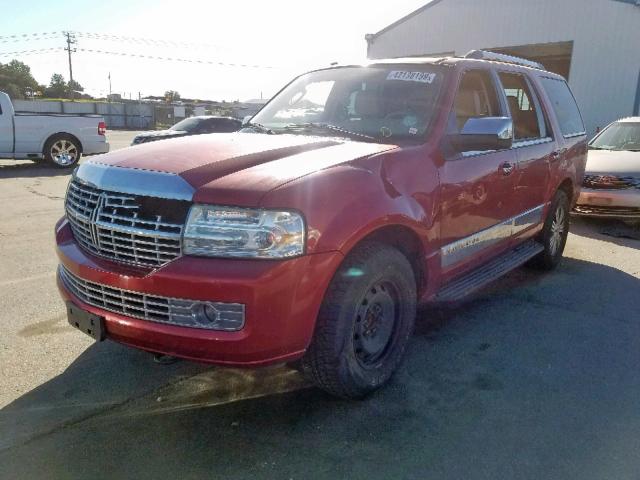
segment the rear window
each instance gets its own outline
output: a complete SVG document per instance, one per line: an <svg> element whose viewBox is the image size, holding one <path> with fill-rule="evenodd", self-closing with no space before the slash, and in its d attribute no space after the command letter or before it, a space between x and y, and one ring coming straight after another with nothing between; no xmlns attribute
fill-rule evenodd
<svg viewBox="0 0 640 480"><path fill-rule="evenodd" d="M553 109L558 119L563 136L568 137L586 134L582 118L575 100L566 82L562 80L545 77L541 77L542 84L552 104Z"/></svg>

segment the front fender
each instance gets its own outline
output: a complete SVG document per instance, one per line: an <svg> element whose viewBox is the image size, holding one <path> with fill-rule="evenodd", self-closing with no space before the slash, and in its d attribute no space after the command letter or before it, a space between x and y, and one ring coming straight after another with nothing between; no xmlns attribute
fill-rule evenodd
<svg viewBox="0 0 640 480"><path fill-rule="evenodd" d="M262 206L269 208L294 208L303 212L307 222L307 253L338 251L346 254L362 239L379 228L395 225L411 228L420 238L426 252L435 249L436 210L438 189L437 172L429 158L421 155L422 149L412 149L396 153L383 154L320 171L284 185L268 193L262 200Z"/></svg>

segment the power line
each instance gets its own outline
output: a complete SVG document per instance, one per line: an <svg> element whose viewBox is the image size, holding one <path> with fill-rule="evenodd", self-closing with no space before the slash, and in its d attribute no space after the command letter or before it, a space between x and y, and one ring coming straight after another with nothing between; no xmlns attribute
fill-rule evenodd
<svg viewBox="0 0 640 480"><path fill-rule="evenodd" d="M32 54L43 53L48 53L54 51L61 51L66 49L63 47L53 47L49 48L35 49L18 51L8 52L0 52L0 56L26 55Z"/></svg>
<svg viewBox="0 0 640 480"><path fill-rule="evenodd" d="M15 43L24 41L47 40L61 36L63 32L56 31L51 32L38 32L34 33L20 34L0 36L0 43Z"/></svg>
<svg viewBox="0 0 640 480"><path fill-rule="evenodd" d="M191 59L176 57L169 57L152 55L138 54L126 52L109 51L96 49L77 48L77 51L127 57L141 58L153 60L172 61L186 63L204 64L215 65L230 67L255 68L258 69L274 69L279 67L254 64L244 64L224 62L215 60Z"/></svg>
<svg viewBox="0 0 640 480"><path fill-rule="evenodd" d="M225 46L195 42L186 42L170 40L139 37L126 36L107 34L103 34L92 32L70 32L79 37L91 39L112 41L121 42L131 42L145 44L155 46L168 46L190 48L227 48Z"/></svg>

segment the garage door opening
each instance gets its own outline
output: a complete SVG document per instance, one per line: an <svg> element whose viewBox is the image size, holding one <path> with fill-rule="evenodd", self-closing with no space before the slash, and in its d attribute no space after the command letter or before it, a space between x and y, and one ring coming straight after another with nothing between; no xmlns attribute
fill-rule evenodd
<svg viewBox="0 0 640 480"><path fill-rule="evenodd" d="M533 44L516 46L484 49L493 52L515 56L527 59L541 63L547 70L561 75L568 80L569 78L573 47L573 40L566 42L562 42L539 44Z"/></svg>

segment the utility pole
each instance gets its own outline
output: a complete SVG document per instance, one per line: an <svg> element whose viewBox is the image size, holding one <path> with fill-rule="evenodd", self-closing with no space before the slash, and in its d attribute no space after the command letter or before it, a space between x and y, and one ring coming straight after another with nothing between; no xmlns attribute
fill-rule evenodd
<svg viewBox="0 0 640 480"><path fill-rule="evenodd" d="M68 53L69 72L70 82L69 80L70 87L70 91L71 101L75 100L74 99L74 91L72 87L73 81L72 61L71 57L71 53L76 51L76 49L71 47L73 45L77 43L74 35L70 32L65 32L67 46L65 49Z"/></svg>

